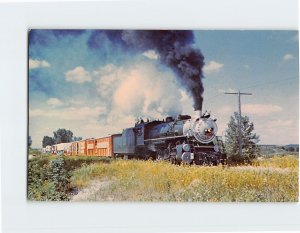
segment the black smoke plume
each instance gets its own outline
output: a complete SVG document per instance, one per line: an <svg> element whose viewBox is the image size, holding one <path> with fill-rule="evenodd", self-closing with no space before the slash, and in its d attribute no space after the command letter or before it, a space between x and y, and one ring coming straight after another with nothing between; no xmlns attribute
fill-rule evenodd
<svg viewBox="0 0 300 233"><path fill-rule="evenodd" d="M202 95L204 90L202 82L203 75L202 70L204 63L204 57L199 49L195 49L192 45L194 41L193 32L188 30L113 30L103 31L110 41L120 44L126 48L130 47L133 51L135 49L139 51L151 50L155 50L159 55L161 62L171 68L176 74L181 85L185 87L189 94L193 97L195 110L202 110L202 105L203 99ZM92 35L89 41L90 45L95 44L98 35Z"/></svg>

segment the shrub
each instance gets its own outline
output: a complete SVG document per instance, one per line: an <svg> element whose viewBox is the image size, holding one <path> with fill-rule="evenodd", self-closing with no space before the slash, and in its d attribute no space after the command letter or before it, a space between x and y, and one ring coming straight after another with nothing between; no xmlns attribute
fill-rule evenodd
<svg viewBox="0 0 300 233"><path fill-rule="evenodd" d="M49 159L49 157L43 157L29 161L28 168L28 199L31 200L43 201L50 200L58 201L61 200L69 200L68 193L70 180L70 176L67 171L64 167L64 160L63 156L58 156L53 159Z"/></svg>
<svg viewBox="0 0 300 233"><path fill-rule="evenodd" d="M28 199L31 200L43 201L50 200L56 201L65 200L69 200L70 184L70 173L74 170L83 166L83 170L88 164L99 163L110 163L112 159L104 157L76 156L68 156L58 155L56 156L46 155L35 157L29 160L28 165Z"/></svg>

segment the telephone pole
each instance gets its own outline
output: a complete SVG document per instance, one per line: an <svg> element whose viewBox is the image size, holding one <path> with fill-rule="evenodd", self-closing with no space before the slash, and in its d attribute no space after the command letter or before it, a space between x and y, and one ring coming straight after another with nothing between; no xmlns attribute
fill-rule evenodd
<svg viewBox="0 0 300 233"><path fill-rule="evenodd" d="M239 113L238 122L238 128L239 144L239 155L241 158L242 154L242 142L241 125L241 95L252 95L252 93L243 93L239 91L237 92L226 92L223 94L233 94L238 96L238 115Z"/></svg>

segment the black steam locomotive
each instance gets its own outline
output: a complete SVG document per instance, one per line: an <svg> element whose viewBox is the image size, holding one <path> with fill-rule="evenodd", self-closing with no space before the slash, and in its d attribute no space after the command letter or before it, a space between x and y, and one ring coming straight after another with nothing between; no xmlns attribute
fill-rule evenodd
<svg viewBox="0 0 300 233"><path fill-rule="evenodd" d="M186 115L178 115L175 119L172 117L168 117L162 121L158 120L150 121L139 120L134 127L124 129L122 134L114 135L113 148L115 156L123 156L129 158L149 159L168 160L175 164L185 163L185 164L208 165L212 165L225 164L227 159L222 141L216 136L217 128L216 119L212 119L208 113L203 114L199 111L196 111L194 117Z"/></svg>

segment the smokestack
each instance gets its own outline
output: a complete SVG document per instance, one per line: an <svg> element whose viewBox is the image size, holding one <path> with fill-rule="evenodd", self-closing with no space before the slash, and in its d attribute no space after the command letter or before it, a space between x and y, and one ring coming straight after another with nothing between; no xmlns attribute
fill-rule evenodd
<svg viewBox="0 0 300 233"><path fill-rule="evenodd" d="M196 110L195 109L194 114L195 119L201 118L202 112L201 110Z"/></svg>

